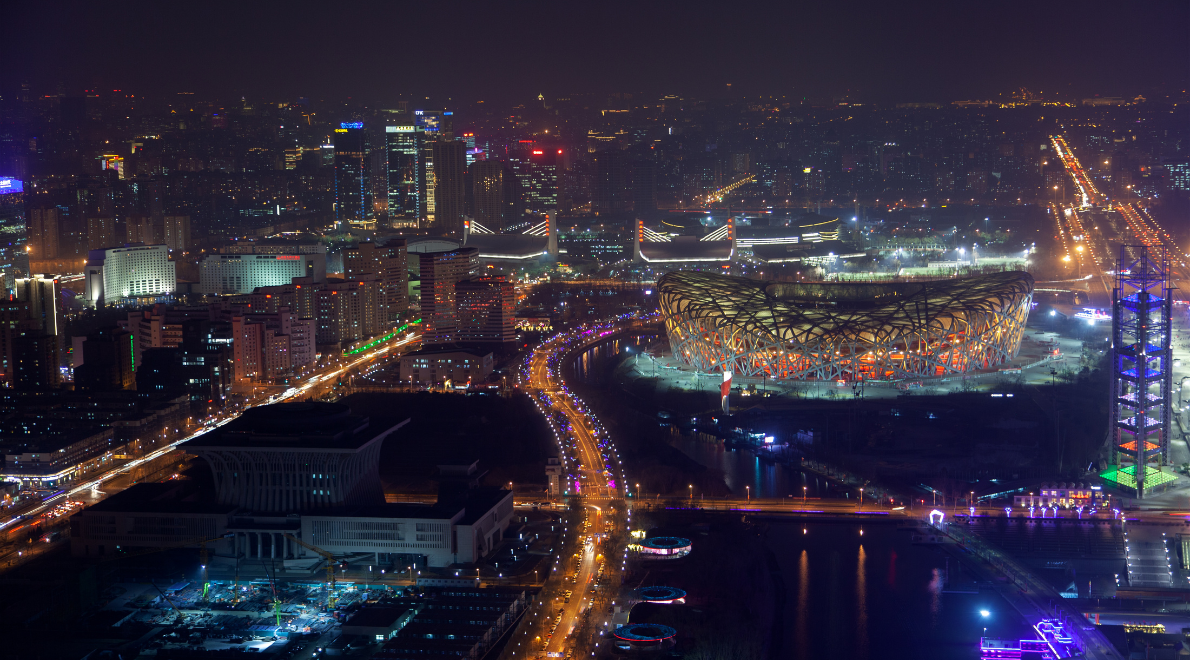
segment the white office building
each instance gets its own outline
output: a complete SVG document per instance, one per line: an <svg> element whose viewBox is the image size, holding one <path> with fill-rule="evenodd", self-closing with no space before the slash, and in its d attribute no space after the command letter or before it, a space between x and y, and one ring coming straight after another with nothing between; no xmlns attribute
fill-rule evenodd
<svg viewBox="0 0 1190 660"><path fill-rule="evenodd" d="M90 250L85 268L85 302L92 306L114 302L121 299L164 296L173 294L176 289L175 264L168 259L169 249L163 245L133 245L122 247Z"/></svg>
<svg viewBox="0 0 1190 660"><path fill-rule="evenodd" d="M288 284L296 277L305 277L313 274L317 255L311 254L214 254L203 257L200 264L200 292L207 294L233 294L252 293L255 288Z"/></svg>

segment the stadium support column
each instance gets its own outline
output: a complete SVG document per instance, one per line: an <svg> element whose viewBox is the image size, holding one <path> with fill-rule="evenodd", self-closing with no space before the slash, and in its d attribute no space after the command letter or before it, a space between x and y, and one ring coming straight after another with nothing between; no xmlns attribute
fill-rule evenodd
<svg viewBox="0 0 1190 660"><path fill-rule="evenodd" d="M1144 246L1122 246L1113 294L1111 417L1113 440L1113 465L1100 476L1134 492L1139 499L1174 479L1174 475L1162 469L1168 462L1171 421L1170 400L1172 389L1171 321L1172 306L1168 262L1164 249Z"/></svg>
<svg viewBox="0 0 1190 660"><path fill-rule="evenodd" d="M547 251L552 259L557 260L559 255L558 242L558 223L556 214L545 213L547 228Z"/></svg>
<svg viewBox="0 0 1190 660"><path fill-rule="evenodd" d="M636 229L633 238L633 261L636 263L642 263L644 260L641 251L641 244L643 241L644 221L639 219L636 222Z"/></svg>

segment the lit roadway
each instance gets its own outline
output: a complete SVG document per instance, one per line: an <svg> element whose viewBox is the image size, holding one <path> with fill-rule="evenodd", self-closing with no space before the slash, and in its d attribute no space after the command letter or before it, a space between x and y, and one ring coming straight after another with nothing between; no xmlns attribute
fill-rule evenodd
<svg viewBox="0 0 1190 660"><path fill-rule="evenodd" d="M583 505L593 510L590 526L583 532L581 555L576 578L572 587L574 593L569 603L561 603L562 614L553 635L543 649L548 652L564 652L569 634L577 624L578 619L583 610L589 607L592 599L589 588L593 581L597 568L598 545L594 535L605 530L603 511L611 498L618 497L618 489L609 487L608 468L601 451L588 412L583 410L562 387L560 375L551 371L548 361L556 352L572 350L557 336L538 347L533 354L529 372L529 389L548 393L554 402L554 410L562 411L571 425L571 436L574 440L574 453L581 466L578 472L579 484L577 488ZM555 571L550 580L562 580L566 577ZM603 613L594 613L597 622L606 617ZM598 505L587 500L598 500ZM569 567L568 563L563 565L564 570ZM596 624L595 629L603 628Z"/></svg>
<svg viewBox="0 0 1190 660"><path fill-rule="evenodd" d="M372 350L350 358L337 358L335 362L304 377L283 392L271 395L267 392L256 394L244 404L224 408L195 431L141 457L110 468L90 477L61 494L19 514L26 520L36 518L58 504L85 493L95 491L97 495L90 500L94 503L111 493L97 493L99 485L131 472L136 468L161 458L174 451L179 445L212 429L232 421L249 408L259 405L282 402L298 398L316 397L333 388L340 377L400 355L403 348L420 341L420 334L411 332L402 339L388 342ZM19 559L26 560L52 544L37 543L35 551L24 547ZM18 551L15 547L0 556L0 568L5 568ZM0 522L0 531L18 522L10 515L6 515Z"/></svg>

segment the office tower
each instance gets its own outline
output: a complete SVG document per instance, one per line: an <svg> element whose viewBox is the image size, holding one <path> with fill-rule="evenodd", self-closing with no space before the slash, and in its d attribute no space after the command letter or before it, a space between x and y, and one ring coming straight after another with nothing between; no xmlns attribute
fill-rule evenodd
<svg viewBox="0 0 1190 660"><path fill-rule="evenodd" d="M59 364L59 337L36 331L29 331L14 339L13 348L13 388L22 391L34 391L59 388L61 382L61 372Z"/></svg>
<svg viewBox="0 0 1190 660"><path fill-rule="evenodd" d="M118 238L116 230L116 220L114 216L106 215L92 216L87 218L87 242L89 250L100 250L123 245L123 241Z"/></svg>
<svg viewBox="0 0 1190 660"><path fill-rule="evenodd" d="M171 251L184 252L189 251L191 243L190 216L186 215L163 216L164 242Z"/></svg>
<svg viewBox="0 0 1190 660"><path fill-rule="evenodd" d="M388 216L391 224L395 221L401 226L416 226L415 222L424 217L424 205L426 198L427 176L425 156L425 131L415 126L386 126L386 165Z"/></svg>
<svg viewBox="0 0 1190 660"><path fill-rule="evenodd" d="M27 239L23 182L17 179L0 177L0 279L0 294L8 292L12 287L14 278L29 272L29 258L27 252Z"/></svg>
<svg viewBox="0 0 1190 660"><path fill-rule="evenodd" d="M457 340L458 327L456 283L477 276L480 269L478 248L461 248L448 251L419 253L419 260L421 279L421 295L422 339L423 345L429 345L449 343Z"/></svg>
<svg viewBox="0 0 1190 660"><path fill-rule="evenodd" d="M595 179L592 200L592 210L597 215L609 215L624 214L629 210L628 205L629 198L626 178L627 160L623 151L606 151L595 154Z"/></svg>
<svg viewBox="0 0 1190 660"><path fill-rule="evenodd" d="M16 298L27 304L27 313L32 329L54 336L59 334L61 320L59 310L61 290L57 278L47 278L40 275L34 275L27 278L20 278L15 281Z"/></svg>
<svg viewBox="0 0 1190 660"><path fill-rule="evenodd" d="M642 159L633 162L631 168L632 174L631 181L633 211L637 217L646 217L654 214L657 210L656 183L656 164L651 160Z"/></svg>
<svg viewBox="0 0 1190 660"><path fill-rule="evenodd" d="M169 296L176 290L175 264L168 259L168 249L164 244L90 250L85 270L85 303L93 306L112 303L125 298Z"/></svg>
<svg viewBox="0 0 1190 660"><path fill-rule="evenodd" d="M475 161L470 167L473 191L474 221L493 231L498 232L505 226L504 212L505 174L503 164L498 161L485 161Z"/></svg>
<svg viewBox="0 0 1190 660"><path fill-rule="evenodd" d="M325 274L325 254L308 254L218 254L206 255L199 261L200 291L206 294L227 294L250 293L259 287L279 286L291 283L294 278L313 277L317 263L321 257L323 274Z"/></svg>
<svg viewBox="0 0 1190 660"><path fill-rule="evenodd" d="M28 233L29 259L34 260L48 260L57 258L59 250L59 225L60 211L56 206L47 208L34 208L29 210L28 217Z"/></svg>
<svg viewBox="0 0 1190 660"><path fill-rule="evenodd" d="M457 341L461 343L501 343L515 341L515 292L513 284L501 278L488 278L484 277L461 281L455 285L459 331Z"/></svg>
<svg viewBox="0 0 1190 660"><path fill-rule="evenodd" d="M462 233L465 198L466 148L464 141L440 139L433 144L433 152L435 195L435 219L430 228L453 234Z"/></svg>
<svg viewBox="0 0 1190 660"><path fill-rule="evenodd" d="M377 334L387 325L380 317L381 283L375 275L363 275L357 279L320 285L317 297L317 322L316 339L318 344L331 344L354 341Z"/></svg>
<svg viewBox="0 0 1190 660"><path fill-rule="evenodd" d="M129 331L118 327L101 328L84 337L75 337L74 376L76 389L83 391L107 391L135 389L135 339Z"/></svg>
<svg viewBox="0 0 1190 660"><path fill-rule="evenodd" d="M513 170L519 180L523 194L525 210L534 213L556 213L558 202L558 182L557 161L562 152L562 149L535 146L519 158L512 159Z"/></svg>
<svg viewBox="0 0 1190 660"><path fill-rule="evenodd" d="M417 127L432 135L434 139L453 140L453 112L444 110L414 110L414 122Z"/></svg>
<svg viewBox="0 0 1190 660"><path fill-rule="evenodd" d="M343 122L334 134L335 200L335 220L339 223L352 223L356 226L363 226L373 219L372 198L371 165L370 153L367 135L362 122Z"/></svg>
<svg viewBox="0 0 1190 660"><path fill-rule="evenodd" d="M363 275L370 274L377 276L382 286L381 306L382 310L381 322L396 321L408 309L408 267L405 239L391 239L382 245L374 243L362 243L343 251L345 279L350 281Z"/></svg>

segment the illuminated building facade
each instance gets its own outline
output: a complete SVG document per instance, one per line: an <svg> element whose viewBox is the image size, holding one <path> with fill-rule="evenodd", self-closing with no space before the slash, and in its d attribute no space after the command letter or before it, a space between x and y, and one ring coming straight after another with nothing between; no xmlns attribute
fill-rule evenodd
<svg viewBox="0 0 1190 660"><path fill-rule="evenodd" d="M563 153L562 149L533 144L522 157L511 160L512 168L520 183L524 198L525 210L534 213L556 213L558 205L558 161Z"/></svg>
<svg viewBox="0 0 1190 660"><path fill-rule="evenodd" d="M175 264L168 259L168 247L164 245L135 245L126 247L94 250L89 251L85 274L85 302L90 305L108 304L130 298L153 298L172 295L176 288Z"/></svg>
<svg viewBox="0 0 1190 660"><path fill-rule="evenodd" d="M420 307L422 322L422 341L424 346L448 343L457 341L459 326L456 285L461 281L469 279L478 274L480 268L479 249L472 247L462 247L454 250L420 253L421 294Z"/></svg>
<svg viewBox="0 0 1190 660"><path fill-rule="evenodd" d="M433 162L435 197L435 217L430 227L456 235L461 234L463 229L463 220L466 192L466 145L464 141L446 139L441 136L433 145Z"/></svg>
<svg viewBox="0 0 1190 660"><path fill-rule="evenodd" d="M890 380L957 374L994 367L1017 355L1031 303L1034 279L1026 272L1007 272L964 279L914 283L849 283L845 284L768 282L708 273L682 271L665 274L658 282L659 300L674 357L703 372L729 371L738 376L762 376L785 380Z"/></svg>
<svg viewBox="0 0 1190 660"><path fill-rule="evenodd" d="M334 148L335 194L335 221L362 227L370 224L373 218L370 150L367 135L362 122L343 122L335 131L333 139Z"/></svg>
<svg viewBox="0 0 1190 660"><path fill-rule="evenodd" d="M404 226L408 224L415 226L418 220L424 217L427 181L426 160L424 156L425 131L416 125L385 126L386 151L387 205L390 224L395 222Z"/></svg>
<svg viewBox="0 0 1190 660"><path fill-rule="evenodd" d="M252 293L256 288L289 284L293 279L306 276L313 271L317 255L307 254L213 254L204 256L200 263L200 291L207 294L225 294Z"/></svg>
<svg viewBox="0 0 1190 660"><path fill-rule="evenodd" d="M0 177L0 276L3 280L0 285L6 292L11 290L15 278L28 273L28 256L26 252L27 238L23 181L12 178Z"/></svg>
<svg viewBox="0 0 1190 660"><path fill-rule="evenodd" d="M1144 246L1122 246L1113 295L1111 420L1113 437L1113 465L1101 475L1106 480L1134 492L1139 499L1175 480L1176 475L1162 469L1169 462L1173 357L1171 328L1172 304L1168 260L1164 249Z"/></svg>

